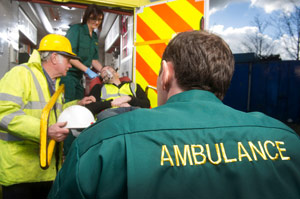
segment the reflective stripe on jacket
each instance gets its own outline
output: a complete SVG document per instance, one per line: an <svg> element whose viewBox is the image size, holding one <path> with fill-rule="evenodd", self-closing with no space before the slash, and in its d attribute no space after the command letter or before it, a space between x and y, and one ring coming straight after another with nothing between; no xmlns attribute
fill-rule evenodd
<svg viewBox="0 0 300 199"><path fill-rule="evenodd" d="M56 161L54 156L49 169L45 170L40 168L39 159L40 120L42 110L51 97L47 81L42 68L39 53L35 50L31 56L28 63L12 68L0 81L0 184L5 185L10 185L19 183L30 182L53 181L56 175ZM57 101L56 108L57 116L62 110L62 97L60 96ZM49 125L56 123L55 113L52 109L49 115ZM59 85L59 79L56 80L56 90Z"/></svg>
<svg viewBox="0 0 300 199"><path fill-rule="evenodd" d="M136 90L136 84L132 82L127 82L129 83L124 83L120 88L117 86L113 84L104 84L101 89L101 94L100 98L103 100L112 100L121 96L135 96Z"/></svg>

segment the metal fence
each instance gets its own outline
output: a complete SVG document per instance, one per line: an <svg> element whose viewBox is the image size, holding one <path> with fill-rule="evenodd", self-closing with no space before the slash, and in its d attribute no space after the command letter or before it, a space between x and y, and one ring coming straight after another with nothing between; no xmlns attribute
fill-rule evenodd
<svg viewBox="0 0 300 199"><path fill-rule="evenodd" d="M236 59L236 66L231 85L223 101L227 105L239 110L247 112L258 111L265 113L265 114L280 120L286 123L300 123L300 61L263 61L255 59L242 60Z"/></svg>

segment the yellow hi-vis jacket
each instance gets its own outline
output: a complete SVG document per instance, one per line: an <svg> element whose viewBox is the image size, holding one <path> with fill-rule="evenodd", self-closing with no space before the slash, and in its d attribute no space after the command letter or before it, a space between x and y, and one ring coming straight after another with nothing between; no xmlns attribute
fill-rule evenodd
<svg viewBox="0 0 300 199"><path fill-rule="evenodd" d="M123 96L136 96L136 84L132 82L126 82L125 84L124 82L120 88L117 86L116 85L107 83L102 86L101 91L101 99L106 101L115 99L116 98Z"/></svg>
<svg viewBox="0 0 300 199"><path fill-rule="evenodd" d="M39 161L40 118L42 110L51 97L46 77L41 66L41 61L39 53L35 50L27 63L13 68L0 80L0 184L8 186L19 183L51 181L55 179L56 175L56 159L54 154L52 159L51 164L47 170L43 170L40 166ZM60 95L56 104L56 112L58 116L62 110L62 95ZM49 117L49 125L56 123L55 110L51 110ZM56 81L56 90L59 86L59 78Z"/></svg>

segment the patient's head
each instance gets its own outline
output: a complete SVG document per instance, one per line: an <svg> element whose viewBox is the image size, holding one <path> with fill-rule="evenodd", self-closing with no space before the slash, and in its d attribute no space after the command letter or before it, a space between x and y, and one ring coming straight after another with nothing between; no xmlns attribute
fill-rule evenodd
<svg viewBox="0 0 300 199"><path fill-rule="evenodd" d="M102 78L104 83L116 83L113 81L119 80L119 75L115 69L111 66L106 66L102 68L101 73L101 78Z"/></svg>

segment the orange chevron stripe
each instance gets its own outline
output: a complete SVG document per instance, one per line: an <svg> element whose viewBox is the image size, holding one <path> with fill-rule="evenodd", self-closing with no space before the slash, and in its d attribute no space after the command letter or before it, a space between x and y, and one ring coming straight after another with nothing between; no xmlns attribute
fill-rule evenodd
<svg viewBox="0 0 300 199"><path fill-rule="evenodd" d="M194 0L189 0L187 1L191 4L198 10L203 14L204 14L204 1L198 0L200 1Z"/></svg>
<svg viewBox="0 0 300 199"><path fill-rule="evenodd" d="M196 27L194 18L198 18L201 12L204 15L204 0L178 0L178 2L168 1L165 3L153 5L144 9L144 13L141 14L141 18L138 13L136 16L136 35L138 35L138 38L136 42L143 46L147 45L152 49L148 48L139 49L135 54L136 60L136 72L138 75L139 81L143 82L144 86L150 85L152 86L156 86L156 82L158 75L154 72L156 68L160 63L155 63L160 61L155 57L155 62L152 62L153 58L152 56L156 56L151 49L160 57L161 57L167 45L166 43L158 43L154 44L155 41L159 41L168 39L172 39L162 35L172 35L172 32L176 33L191 30ZM149 97L152 107L158 106L156 100L157 96L157 92L151 91ZM197 17L190 14L188 9L192 9L193 13L197 13ZM185 9L182 5L189 6ZM158 20L154 22L153 17ZM151 51L151 54L152 55L148 54L149 50ZM168 34L165 34L167 30ZM200 13L196 11L197 9ZM135 46L138 48L138 45ZM151 63L148 60L152 61Z"/></svg>
<svg viewBox="0 0 300 199"><path fill-rule="evenodd" d="M175 32L181 32L189 30L190 30L194 29L189 25L172 9L166 4L160 4L158 5L152 6L151 9L167 23L174 31Z"/></svg>
<svg viewBox="0 0 300 199"><path fill-rule="evenodd" d="M142 37L144 41L159 40L163 38L159 38L145 22L138 16L137 17L137 33ZM158 56L162 57L163 52L166 47L166 44L162 44L164 43L160 44L155 44L149 45L157 54Z"/></svg>
<svg viewBox="0 0 300 199"><path fill-rule="evenodd" d="M152 30L140 17L141 16L137 15L137 30L138 34L142 36L145 41L152 40L158 40L160 39Z"/></svg>
<svg viewBox="0 0 300 199"><path fill-rule="evenodd" d="M145 62L141 56L137 53L136 56L136 68L148 83L148 84L152 86L156 86L157 75L156 74L149 65Z"/></svg>

